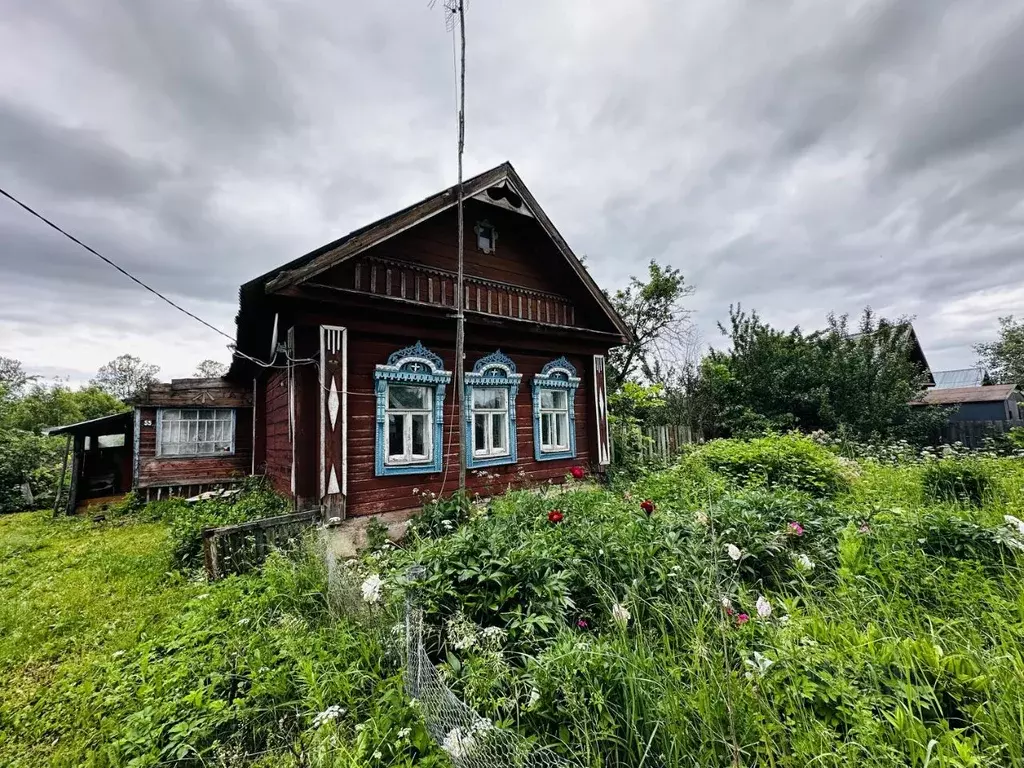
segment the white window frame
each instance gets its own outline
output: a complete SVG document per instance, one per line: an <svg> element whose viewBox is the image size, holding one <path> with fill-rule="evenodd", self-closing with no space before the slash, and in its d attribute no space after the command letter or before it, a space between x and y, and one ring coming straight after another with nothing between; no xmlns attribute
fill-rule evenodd
<svg viewBox="0 0 1024 768"><path fill-rule="evenodd" d="M508 387L502 386L487 386L479 385L471 388L471 418L473 454L474 458L484 459L504 457L510 456L511 450L510 444L512 427L509 412L510 391ZM477 393L490 390L499 392L505 404L499 408L479 408L475 405ZM494 448L493 429L495 415L500 418L504 426L504 448ZM486 416L484 435L486 445L481 449L477 444L476 420L478 415Z"/></svg>
<svg viewBox="0 0 1024 768"><path fill-rule="evenodd" d="M407 466L432 463L433 459L433 441L435 388L427 384L394 382L388 384L385 395L385 411L384 434L385 447L384 460L385 466ZM409 408L391 407L390 402L391 387L422 389L424 393L425 408ZM392 416L401 416L403 420L403 438L404 452L400 455L392 455L390 444L391 438L390 422ZM423 415L425 424L424 441L425 454L412 454L412 424L414 415Z"/></svg>
<svg viewBox="0 0 1024 768"><path fill-rule="evenodd" d="M570 428L569 409L569 393L562 389L546 388L541 390L539 402L540 433L541 437L540 448L543 453L560 453L570 450L571 442L569 432ZM565 443L550 442L546 443L543 440L545 416L552 422L548 432L549 437L557 437L558 431L555 425L559 416L563 417L564 435ZM553 397L561 396L564 401L564 407L559 408L553 407L545 407L543 403L544 395L550 392Z"/></svg>
<svg viewBox="0 0 1024 768"><path fill-rule="evenodd" d="M156 440L156 456L164 458L180 458L184 459L214 457L234 456L236 451L236 437L237 415L235 408L196 408L158 408L156 416L157 431ZM227 421L229 425L229 450L206 452L182 453L179 446L192 444L193 441L179 441L164 444L164 432L173 421L182 424L207 422L214 423ZM230 419L202 417L203 411L219 415L227 413ZM180 415L185 412L196 412L196 419L185 419ZM178 446L179 450L169 453L166 448L172 445ZM212 443L217 441L198 441L194 444ZM174 414L178 414L176 419L170 419Z"/></svg>

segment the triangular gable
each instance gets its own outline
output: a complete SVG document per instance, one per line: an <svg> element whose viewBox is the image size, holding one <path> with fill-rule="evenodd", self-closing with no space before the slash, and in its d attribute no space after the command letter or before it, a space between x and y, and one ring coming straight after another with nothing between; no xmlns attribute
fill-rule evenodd
<svg viewBox="0 0 1024 768"><path fill-rule="evenodd" d="M320 248L266 276L265 291L273 293L308 280L456 205L457 201L457 187L453 186ZM617 330L628 340L631 336L629 329L517 174L511 164L507 162L463 182L463 199L468 200L495 188L504 188L520 198L528 214L535 218L581 282Z"/></svg>

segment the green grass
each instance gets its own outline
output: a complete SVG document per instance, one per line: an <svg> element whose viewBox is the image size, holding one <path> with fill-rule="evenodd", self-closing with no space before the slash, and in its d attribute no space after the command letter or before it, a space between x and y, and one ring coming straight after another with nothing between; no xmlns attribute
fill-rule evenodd
<svg viewBox="0 0 1024 768"><path fill-rule="evenodd" d="M330 594L323 554L313 542L288 559L277 555L259 572L210 584L174 566L204 511L169 505L99 523L28 513L0 518L0 765L19 767L261 766L268 768L449 765L401 690L401 663L390 627L402 617L403 575L413 563L427 567L418 595L427 613L429 651L458 694L492 722L561 751L588 768L709 766L928 768L1024 768L1024 582L1019 537L1003 516L1024 517L1024 461L984 457L976 468L990 478L979 498L943 500L925 492L924 464L841 463L788 436L754 444L725 443L694 451L678 465L609 490L589 483L507 495L469 513L450 504L437 506L403 548L369 551ZM384 604L367 607L358 597L358 583L372 573L384 577ZM262 503L257 489L237 508L212 510L219 515L257 514ZM344 711L325 725L316 718L333 706ZM757 615L758 597L771 603L771 616ZM657 505L650 516L639 505L645 498ZM560 524L547 519L554 507L564 514ZM144 522L159 513L167 522Z"/></svg>

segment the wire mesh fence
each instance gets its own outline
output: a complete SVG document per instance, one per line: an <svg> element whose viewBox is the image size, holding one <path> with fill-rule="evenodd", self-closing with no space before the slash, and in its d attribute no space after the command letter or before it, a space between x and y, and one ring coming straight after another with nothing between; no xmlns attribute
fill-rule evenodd
<svg viewBox="0 0 1024 768"><path fill-rule="evenodd" d="M516 732L495 726L490 720L479 715L453 692L429 657L423 642L423 609L416 604L415 589L410 589L405 606L405 680L407 693L417 702L427 728L433 739L446 751L456 768L580 768L579 764L559 754L548 747L535 745ZM408 574L410 582L414 583L424 578L422 567L413 567Z"/></svg>

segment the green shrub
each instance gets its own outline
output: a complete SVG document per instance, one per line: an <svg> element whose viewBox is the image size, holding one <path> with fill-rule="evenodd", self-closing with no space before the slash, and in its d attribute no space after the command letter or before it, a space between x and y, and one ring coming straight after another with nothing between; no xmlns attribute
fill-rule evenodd
<svg viewBox="0 0 1024 768"><path fill-rule="evenodd" d="M193 568L203 565L202 536L203 529L240 523L290 513L291 506L288 500L272 491L261 478L253 478L246 482L238 495L211 498L189 503L179 497L150 503L140 510L138 514L142 519L163 521L169 524L173 561L176 566L182 568Z"/></svg>
<svg viewBox="0 0 1024 768"><path fill-rule="evenodd" d="M975 458L948 458L927 464L922 476L923 489L927 497L935 501L961 503L981 507L993 487L993 480L987 464L983 460Z"/></svg>
<svg viewBox="0 0 1024 768"><path fill-rule="evenodd" d="M794 434L774 435L747 441L732 439L712 441L691 454L686 461L700 463L742 485L762 485L769 488L792 489L820 497L830 497L848 489L850 484L839 459L832 453L809 438Z"/></svg>
<svg viewBox="0 0 1024 768"><path fill-rule="evenodd" d="M446 498L438 498L432 494L426 493L421 496L422 511L410 520L409 532L417 536L427 538L437 538L450 534L469 519L470 504L468 497L465 493L456 493Z"/></svg>

